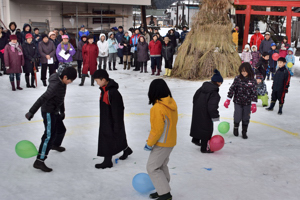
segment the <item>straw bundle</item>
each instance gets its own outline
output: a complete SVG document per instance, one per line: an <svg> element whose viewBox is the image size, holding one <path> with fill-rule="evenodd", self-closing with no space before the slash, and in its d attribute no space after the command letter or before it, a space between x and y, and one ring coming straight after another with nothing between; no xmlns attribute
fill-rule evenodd
<svg viewBox="0 0 300 200"><path fill-rule="evenodd" d="M213 75L213 71L216 67L220 71L223 77L230 77L236 75L238 72L238 68L241 63L241 60L238 54L235 50L235 46L232 40L232 33L231 35L232 25L227 14L230 4L230 0L203 0L199 12L194 16L191 30L184 42L179 49L175 62L172 76L185 79L203 79L211 77Z"/></svg>

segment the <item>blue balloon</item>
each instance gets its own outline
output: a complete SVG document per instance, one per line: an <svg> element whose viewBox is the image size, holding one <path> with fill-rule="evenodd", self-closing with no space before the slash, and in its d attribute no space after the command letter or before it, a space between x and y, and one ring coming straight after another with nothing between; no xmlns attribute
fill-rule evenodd
<svg viewBox="0 0 300 200"><path fill-rule="evenodd" d="M155 188L148 174L144 173L140 173L136 175L135 175L132 181L132 184L135 190L140 193L147 193L155 189Z"/></svg>

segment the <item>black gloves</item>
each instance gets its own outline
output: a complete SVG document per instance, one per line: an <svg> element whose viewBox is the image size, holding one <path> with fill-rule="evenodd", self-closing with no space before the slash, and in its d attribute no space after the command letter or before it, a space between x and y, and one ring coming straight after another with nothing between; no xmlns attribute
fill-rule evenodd
<svg viewBox="0 0 300 200"><path fill-rule="evenodd" d="M60 113L60 115L63 121L65 118L65 113Z"/></svg>
<svg viewBox="0 0 300 200"><path fill-rule="evenodd" d="M29 111L25 116L29 121L33 118L34 114L30 113Z"/></svg>
<svg viewBox="0 0 300 200"><path fill-rule="evenodd" d="M65 55L69 53L69 50L66 50L65 53Z"/></svg>

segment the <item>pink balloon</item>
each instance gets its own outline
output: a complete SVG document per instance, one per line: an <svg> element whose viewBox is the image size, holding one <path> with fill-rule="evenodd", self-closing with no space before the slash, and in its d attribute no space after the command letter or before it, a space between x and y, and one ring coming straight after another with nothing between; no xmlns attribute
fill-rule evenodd
<svg viewBox="0 0 300 200"><path fill-rule="evenodd" d="M218 151L222 149L225 143L225 142L224 138L220 135L216 135L214 136L213 136L209 142L210 150L213 151Z"/></svg>
<svg viewBox="0 0 300 200"><path fill-rule="evenodd" d="M278 53L274 53L272 56L273 60L276 61L278 60L280 56L279 55Z"/></svg>

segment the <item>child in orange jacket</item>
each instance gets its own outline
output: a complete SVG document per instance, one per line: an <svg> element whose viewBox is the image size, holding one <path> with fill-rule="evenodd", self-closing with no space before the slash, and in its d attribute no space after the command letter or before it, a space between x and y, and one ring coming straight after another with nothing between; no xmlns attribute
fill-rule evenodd
<svg viewBox="0 0 300 200"><path fill-rule="evenodd" d="M151 130L146 144L144 149L147 151L151 151L148 161L147 166L147 170L157 192L152 194L150 194L150 198L161 200L171 200L172 198L170 193L171 189L169 185L170 176L167 164L168 164L170 154L176 144L177 134L176 127L178 119L178 115L176 102L172 97L171 93L166 83L163 79L157 79L153 80L150 86L148 94L149 100L149 104L152 104L153 106L150 111Z"/></svg>

